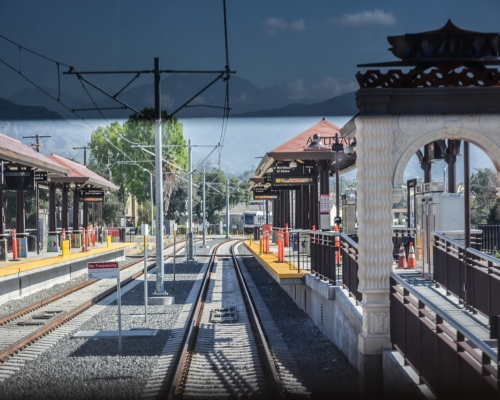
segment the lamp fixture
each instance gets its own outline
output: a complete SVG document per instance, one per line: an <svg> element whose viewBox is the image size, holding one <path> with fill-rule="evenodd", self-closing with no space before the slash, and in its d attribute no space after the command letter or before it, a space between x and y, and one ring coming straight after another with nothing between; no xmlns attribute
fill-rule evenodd
<svg viewBox="0 0 500 400"><path fill-rule="evenodd" d="M297 162L293 160L289 162L289 167L292 168L296 168L297 166Z"/></svg>
<svg viewBox="0 0 500 400"><path fill-rule="evenodd" d="M311 142L304 150L306 151L315 150L321 150L326 148L328 147L324 145L321 140L321 136L319 134L315 133Z"/></svg>

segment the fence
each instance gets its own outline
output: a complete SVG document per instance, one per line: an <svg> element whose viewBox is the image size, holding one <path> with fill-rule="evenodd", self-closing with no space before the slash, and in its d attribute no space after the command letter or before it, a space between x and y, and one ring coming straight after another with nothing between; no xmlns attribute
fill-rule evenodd
<svg viewBox="0 0 500 400"><path fill-rule="evenodd" d="M482 241L480 249L484 252L489 253L495 253L500 251L500 225L487 225L479 224L478 229L482 230Z"/></svg>
<svg viewBox="0 0 500 400"><path fill-rule="evenodd" d="M107 227L108 235L110 235L112 238L112 242L119 242L120 240L120 228L113 227L109 227L108 229Z"/></svg>
<svg viewBox="0 0 500 400"><path fill-rule="evenodd" d="M392 272L390 283L391 288L390 307L390 322L391 340L394 346L403 356L406 364L411 366L418 375L420 383L426 383L438 398L467 398L498 399L500 394L498 367L498 354L490 347L482 341L470 330L450 315L440 309L430 301L417 293L409 285Z"/></svg>

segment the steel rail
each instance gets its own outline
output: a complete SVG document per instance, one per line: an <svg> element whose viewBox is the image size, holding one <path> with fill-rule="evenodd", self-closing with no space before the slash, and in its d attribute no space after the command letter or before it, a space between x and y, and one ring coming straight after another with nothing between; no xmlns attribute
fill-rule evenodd
<svg viewBox="0 0 500 400"><path fill-rule="evenodd" d="M212 252L207 269L204 274L202 282L195 301L196 306L191 308L187 321L188 327L185 332L184 336L181 343L180 350L177 355L174 365L177 365L175 372L167 390L166 397L169 399L174 399L174 397L179 395L182 389L182 386L185 381L189 367L189 350L194 347L193 344L196 338L196 324L201 317L205 300L209 285L212 270L215 263L215 259L218 248L230 240L226 240L215 246Z"/></svg>
<svg viewBox="0 0 500 400"><path fill-rule="evenodd" d="M272 375L276 398L285 399L285 395L283 386L278 374L279 367L275 358L271 352L265 332L261 324L260 319L247 285L241 271L241 269L234 250L235 246L241 243L243 241L239 241L231 246L231 255L240 287L246 307L250 317L252 328L254 328L257 333L256 338L257 338L262 350L262 356L267 363L268 368Z"/></svg>
<svg viewBox="0 0 500 400"><path fill-rule="evenodd" d="M216 255L220 246L235 239L229 239L219 244L214 248L197 295L194 308L193 306L188 317L188 326L181 343L180 350L174 362L177 366L167 390L166 397L171 400L182 397L182 392L186 384L190 366L190 362L194 352L198 332L197 325L201 320L205 302L216 257L227 257L227 254L221 255ZM261 363L267 366L271 373L273 381L271 390L277 395L272 397L285 399L285 393L277 371L278 367L277 363L272 354L264 331L260 323L259 317L247 286L241 273L240 268L235 255L234 247L242 241L238 239L238 242L232 245L231 250L229 255L232 259L234 265L244 302L248 312L251 327L258 345Z"/></svg>
<svg viewBox="0 0 500 400"><path fill-rule="evenodd" d="M7 359L20 351L63 324L74 318L113 293L118 289L114 286L96 296L70 311L66 311L48 321L45 325L11 345L0 351L0 363L3 363ZM26 311L29 307L36 306L31 311L46 305L54 301L77 291L97 281L93 280L84 282L63 292L51 297L51 301L45 301L46 299L24 308L3 318L5 319L13 320L12 316L16 313L18 318L30 311ZM141 270L121 282L120 288L125 286L145 273ZM120 271L144 261L143 258L123 266ZM157 267L155 262L148 267L148 270ZM166 255L163 259L168 259L172 255ZM181 251L185 247L181 247L177 251ZM174 245L166 246L166 249Z"/></svg>

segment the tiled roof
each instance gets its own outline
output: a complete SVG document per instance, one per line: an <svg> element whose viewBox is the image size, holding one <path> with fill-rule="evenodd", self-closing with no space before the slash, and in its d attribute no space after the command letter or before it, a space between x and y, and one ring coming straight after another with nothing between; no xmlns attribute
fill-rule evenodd
<svg viewBox="0 0 500 400"><path fill-rule="evenodd" d="M111 191L115 191L119 189L119 187L87 168L86 166L57 155L52 154L48 157L58 164L70 170L67 178L61 179L52 179L52 181L59 182L66 182L83 183Z"/></svg>
<svg viewBox="0 0 500 400"><path fill-rule="evenodd" d="M70 173L69 169L57 163L40 153L34 150L30 147L22 143L18 140L0 133L0 160L11 162L29 167L35 168L40 171L44 171L55 174L59 176L64 176Z"/></svg>
<svg viewBox="0 0 500 400"><path fill-rule="evenodd" d="M318 134L321 136L323 144L327 146L324 151L326 153L331 153L332 140L339 131L339 127L323 118L321 121L310 128L269 152L269 155L275 158L281 153L299 153L304 152L304 150L311 142L314 134ZM307 159L306 155L308 150L305 151L304 159Z"/></svg>

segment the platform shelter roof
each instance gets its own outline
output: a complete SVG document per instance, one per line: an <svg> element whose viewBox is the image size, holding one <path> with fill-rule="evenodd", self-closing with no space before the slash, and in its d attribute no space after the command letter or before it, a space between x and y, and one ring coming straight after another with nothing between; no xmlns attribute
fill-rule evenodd
<svg viewBox="0 0 500 400"><path fill-rule="evenodd" d="M64 183L74 183L89 187L102 189L110 191L115 191L119 190L119 187L87 168L86 166L57 155L51 154L49 157L53 162L70 170L70 173L65 177L56 177L50 180L53 182Z"/></svg>
<svg viewBox="0 0 500 400"><path fill-rule="evenodd" d="M38 170L37 171L50 173L51 177L56 176L66 176L71 172L69 168L55 162L46 156L34 150L30 147L15 139L0 133L0 160L18 167L26 167Z"/></svg>
<svg viewBox="0 0 500 400"><path fill-rule="evenodd" d="M296 161L300 162L309 161L332 160L333 169L335 169L334 163L335 153L331 149L337 134L339 135L340 143L345 147L351 142L342 138L340 134L341 128L323 118L322 120L308 129L269 152L263 157L255 172L255 176L251 179L254 183L265 174L279 161ZM341 173L345 173L355 167L356 156L347 157L343 152L339 152L339 166ZM307 147L312 143L315 134L319 135L325 147L313 149Z"/></svg>

